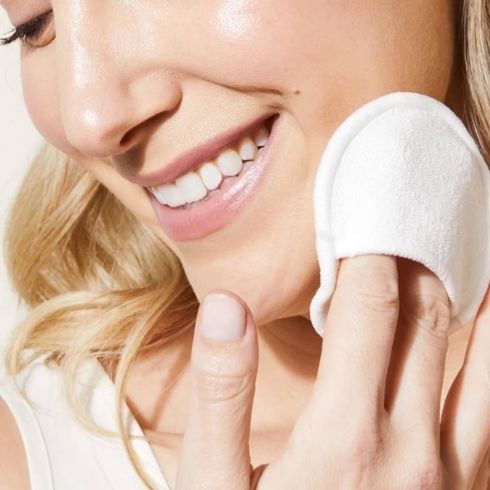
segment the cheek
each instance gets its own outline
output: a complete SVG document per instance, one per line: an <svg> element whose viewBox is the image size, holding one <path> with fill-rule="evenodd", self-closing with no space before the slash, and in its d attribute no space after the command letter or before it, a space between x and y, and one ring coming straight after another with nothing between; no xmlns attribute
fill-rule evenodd
<svg viewBox="0 0 490 490"><path fill-rule="evenodd" d="M41 50L24 55L21 66L22 83L24 98L27 110L34 125L39 132L45 139L68 155L74 155L74 150L66 138L61 119L56 74L53 64L54 57L51 52L52 47L48 47Z"/></svg>
<svg viewBox="0 0 490 490"><path fill-rule="evenodd" d="M280 0L265 2L261 0L223 0L217 2L212 12L207 13L207 31L201 31L201 46L204 41L208 54L200 59L211 61L215 78L255 85L265 89L275 89L286 94L293 94L298 85L309 83L311 73L316 80L324 77L327 71L325 67L330 57L335 56L337 42L331 42L337 35L331 32L333 22L329 14L332 9L325 6L325 0L305 0L301 2L294 0ZM213 53L213 60L210 60L209 53Z"/></svg>
<svg viewBox="0 0 490 490"><path fill-rule="evenodd" d="M108 164L98 160L78 158L77 162L91 174L113 194L134 216L137 220L155 233L174 253L182 262L183 258L178 250L163 232L159 226L145 191L139 186L128 181L119 175L117 171Z"/></svg>
<svg viewBox="0 0 490 490"><path fill-rule="evenodd" d="M290 107L304 112L305 117L319 118L326 124L338 122L338 113L344 113L365 101L388 92L402 90L421 92L442 99L446 93L450 77L454 44L450 2L446 0L416 0L393 2L382 0L302 0L280 0L265 2L261 0L224 0L216 2L211 13L208 6L206 23L208 30L199 34L208 54L201 52L202 60L209 60L209 53L213 53L212 72L216 78L232 84L238 82L276 89L287 95L294 95L294 89L299 89L302 97L291 97Z"/></svg>
<svg viewBox="0 0 490 490"><path fill-rule="evenodd" d="M369 3L379 4L384 6L370 9L361 8L359 14L363 20L356 31L349 33L355 41L350 43L349 50L358 65L359 79L368 91L378 95L394 91L412 91L426 94L441 100L445 97L450 81L453 60L454 56L455 32L452 16L453 6L446 0L413 0L402 2L383 2L376 0Z"/></svg>

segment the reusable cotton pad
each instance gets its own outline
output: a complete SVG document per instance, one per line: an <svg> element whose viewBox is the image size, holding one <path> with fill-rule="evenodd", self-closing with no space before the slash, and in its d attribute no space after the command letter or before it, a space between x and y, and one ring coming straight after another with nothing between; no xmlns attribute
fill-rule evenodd
<svg viewBox="0 0 490 490"><path fill-rule="evenodd" d="M486 292L490 279L490 177L488 168L474 140L460 119L446 105L429 96L408 92L396 92L378 98L364 105L348 116L336 130L324 150L316 173L313 196L317 254L320 267L320 286L310 303L310 318L316 331L322 336L337 275L340 258L368 254L386 254L408 258L423 264L439 278L447 291L451 309L450 333L474 318Z"/></svg>

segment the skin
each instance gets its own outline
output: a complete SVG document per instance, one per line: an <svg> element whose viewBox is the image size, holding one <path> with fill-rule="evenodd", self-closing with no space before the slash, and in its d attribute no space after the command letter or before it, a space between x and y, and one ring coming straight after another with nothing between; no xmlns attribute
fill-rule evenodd
<svg viewBox="0 0 490 490"><path fill-rule="evenodd" d="M323 360L326 347L309 323L308 307L318 282L311 197L317 163L326 142L343 119L360 105L385 93L402 90L424 93L445 102L462 117L463 96L455 41L456 23L455 2L448 0L359 1L351 0L213 0L186 2L147 0L131 2L89 0L3 1L13 23L17 25L52 8L55 14L56 40L52 25L44 33L45 46L22 48L22 78L26 104L34 124L46 139L79 162L117 196L139 220L149 226L177 255L200 302L211 290L229 290L247 306L257 344L250 340L244 352L233 351L242 364L241 374L255 389L254 400L250 388L241 406L251 408L251 421L244 410L235 430L223 435L224 446L215 450L221 455L250 429L251 464L255 466L278 458L288 443L290 433L299 420L308 420L328 398L337 399L338 387L331 381L328 392L312 401L319 365L353 385L362 380L361 373L377 362L373 352L355 373L344 363L337 366ZM133 175L155 171L178 154L235 125L247 122L273 108L283 117L283 131L268 174L251 203L226 227L196 241L171 241L160 228L142 188L130 181ZM205 476L196 467L196 446L182 445L183 437L195 411L206 414L207 402L194 393L192 382L201 367L206 372L206 359L222 355L189 334L167 347L142 357L130 372L127 402L146 434L170 483L178 480L181 488L194 488L185 474ZM406 321L416 330L425 316L412 313L422 307L412 299L417 293L448 302L440 282L422 266L399 259L399 276L404 308L419 320ZM418 336L440 356L429 372L446 362L446 370L440 373L443 400L463 360L472 325L468 325L448 339L447 356L437 335ZM387 276L394 277L394 261L371 257L367 264L359 258L359 270L367 277L384 267ZM333 413L316 446L324 445L325 437L345 439L345 434L336 434ZM343 326L361 305L352 301L334 317ZM437 392L438 375L419 380L428 392ZM229 474L240 474L248 460L229 461ZM331 484L337 477L319 470L315 484ZM285 486L280 471L274 469L264 481ZM406 339L395 344L400 359L408 359ZM294 459L284 462L303 478L306 470ZM238 408L223 400L221 418ZM342 330L337 327L331 343L339 348ZM397 406L414 408L407 394ZM397 451L399 464L414 456ZM390 377L388 393L394 391L399 381ZM313 444L304 427L294 430ZM475 478L475 463L462 478ZM355 274L345 282L355 289ZM368 350L374 339L364 338ZM399 465L388 469L398 475ZM205 434L195 438L207 443ZM233 367L223 363L225 373Z"/></svg>

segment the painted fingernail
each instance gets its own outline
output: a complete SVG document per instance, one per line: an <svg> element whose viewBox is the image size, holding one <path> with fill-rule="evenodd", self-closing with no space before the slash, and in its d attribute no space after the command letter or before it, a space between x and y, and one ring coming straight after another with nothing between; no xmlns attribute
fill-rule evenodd
<svg viewBox="0 0 490 490"><path fill-rule="evenodd" d="M209 339L222 340L228 341L238 340L243 337L246 327L246 312L241 303L229 296L223 293L210 293L203 300L199 317L199 330L202 336Z"/></svg>

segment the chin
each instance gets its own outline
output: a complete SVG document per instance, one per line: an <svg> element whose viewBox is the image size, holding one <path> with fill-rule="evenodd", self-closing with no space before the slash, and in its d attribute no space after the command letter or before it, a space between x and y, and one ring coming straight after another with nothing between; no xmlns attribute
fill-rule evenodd
<svg viewBox="0 0 490 490"><path fill-rule="evenodd" d="M257 325L263 324L290 317L301 316L309 319L309 304L319 286L319 270L316 255L312 255L309 260L297 260L293 262L264 261L260 263L247 262L250 267L229 267L225 270L207 268L207 274L198 274L194 271L186 271L189 280L200 303L211 290L220 289L232 292L241 298L250 309Z"/></svg>

